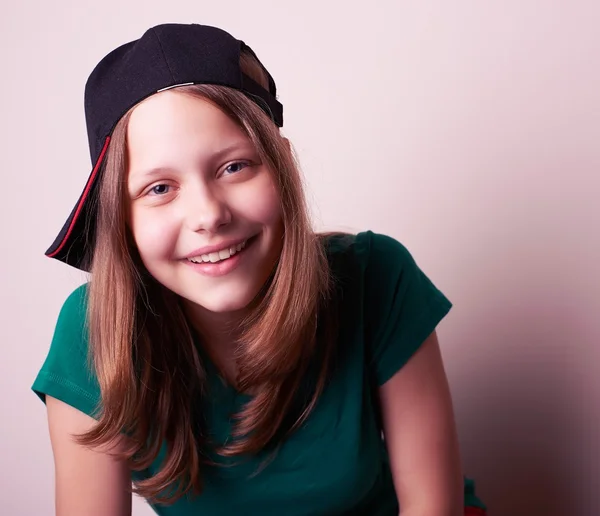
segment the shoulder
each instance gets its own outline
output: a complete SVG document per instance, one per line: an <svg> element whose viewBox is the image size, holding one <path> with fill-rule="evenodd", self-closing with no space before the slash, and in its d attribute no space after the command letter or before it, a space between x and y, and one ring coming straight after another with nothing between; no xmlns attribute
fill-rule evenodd
<svg viewBox="0 0 600 516"><path fill-rule="evenodd" d="M88 295L88 284L86 283L74 289L67 297L63 303L58 316L51 345L50 353L66 353L76 351L81 356L87 356L88 348L88 330L87 317Z"/></svg>
<svg viewBox="0 0 600 516"><path fill-rule="evenodd" d="M85 283L74 289L66 298L61 308L61 315L72 316L80 316L86 313L87 309L88 293L88 283Z"/></svg>
<svg viewBox="0 0 600 516"><path fill-rule="evenodd" d="M415 261L412 255L404 244L391 236L370 231L366 231L356 235L356 251L362 259L365 264L391 266L396 268L404 266L415 266Z"/></svg>
<svg viewBox="0 0 600 516"><path fill-rule="evenodd" d="M85 337L87 329L88 284L86 283L74 289L67 297L63 303L56 324L54 340L66 332L68 335L73 336L76 332L78 337Z"/></svg>
<svg viewBox="0 0 600 516"><path fill-rule="evenodd" d="M383 279L388 274L396 274L402 271L417 270L416 263L412 255L405 245L391 236L367 230L356 234L338 233L333 233L326 236L326 247L330 263L334 269L341 267L355 266L355 274L365 275Z"/></svg>
<svg viewBox="0 0 600 516"><path fill-rule="evenodd" d="M334 273L342 286L342 296L345 310L342 324L359 329L364 339L369 362L380 386L405 364L450 309L451 303L422 270L409 250L404 244L390 236L369 231L356 234L331 237L329 245L329 253Z"/></svg>
<svg viewBox="0 0 600 516"><path fill-rule="evenodd" d="M417 310L440 293L424 274L405 245L393 237L368 230L354 234L332 234L327 237L327 247L330 266L346 310L360 310L360 318L368 328L372 326L380 327L391 310L399 307Z"/></svg>
<svg viewBox="0 0 600 516"><path fill-rule="evenodd" d="M93 413L100 397L99 388L93 367L89 360L89 340L87 320L88 285L84 284L73 290L67 297L63 303L58 316L46 358L39 372L33 385L33 389L43 401L48 395L64 402L89 415Z"/></svg>
<svg viewBox="0 0 600 516"><path fill-rule="evenodd" d="M405 246L398 240L388 235L375 232L371 230L367 230L354 234L350 233L334 232L322 234L327 250L332 255L340 254L355 253L363 257L367 257L372 254L391 253L395 255L399 255L407 259L412 260L411 254Z"/></svg>

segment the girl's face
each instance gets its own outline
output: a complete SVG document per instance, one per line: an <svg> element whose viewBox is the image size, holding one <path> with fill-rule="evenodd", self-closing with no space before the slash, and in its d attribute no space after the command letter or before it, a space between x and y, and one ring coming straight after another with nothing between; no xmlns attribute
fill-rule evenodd
<svg viewBox="0 0 600 516"><path fill-rule="evenodd" d="M231 312L241 310L250 303L268 278L281 252L283 231L280 202L271 173L261 161L252 143L240 128L219 109L207 101L172 91L166 91L151 96L133 110L127 129L128 155L127 187L129 194L129 222L141 259L152 276L166 287L195 305L211 312Z"/></svg>

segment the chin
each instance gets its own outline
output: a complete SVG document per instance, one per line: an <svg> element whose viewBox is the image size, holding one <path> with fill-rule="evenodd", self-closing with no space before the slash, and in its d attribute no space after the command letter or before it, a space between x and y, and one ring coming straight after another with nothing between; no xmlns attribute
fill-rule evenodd
<svg viewBox="0 0 600 516"><path fill-rule="evenodd" d="M236 293L226 292L218 294L214 293L209 297L193 295L187 296L183 295L188 301L210 312L217 313L227 313L240 311L248 307L258 292L249 292L243 293L238 290Z"/></svg>

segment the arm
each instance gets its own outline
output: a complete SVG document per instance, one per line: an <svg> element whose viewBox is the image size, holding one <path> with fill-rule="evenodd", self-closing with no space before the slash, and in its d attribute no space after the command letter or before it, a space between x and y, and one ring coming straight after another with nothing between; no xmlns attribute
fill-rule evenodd
<svg viewBox="0 0 600 516"><path fill-rule="evenodd" d="M118 462L108 454L86 448L73 441L72 434L80 434L90 430L95 423L94 419L65 403L46 395L49 429L55 464L55 474L56 516L63 516L130 516L132 497L129 491L131 484L130 472L125 462Z"/></svg>
<svg viewBox="0 0 600 516"><path fill-rule="evenodd" d="M435 330L409 361L388 381L380 387L379 394L381 406L385 439L389 454L393 478L402 516L457 516L463 514L463 479L457 437L449 388L444 369Z"/></svg>

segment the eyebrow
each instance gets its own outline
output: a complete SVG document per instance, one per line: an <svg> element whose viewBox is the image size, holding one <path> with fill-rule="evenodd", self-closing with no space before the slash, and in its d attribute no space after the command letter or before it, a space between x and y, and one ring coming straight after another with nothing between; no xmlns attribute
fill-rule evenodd
<svg viewBox="0 0 600 516"><path fill-rule="evenodd" d="M211 155L207 160L216 161L223 159L223 157L232 152L238 150L250 150L255 151L252 143L244 140L240 140L220 149ZM166 173L177 172L173 167L165 166L159 166L143 171L135 171L132 175L130 171L129 178L134 177L137 182L143 179L150 179L155 176L159 176Z"/></svg>

